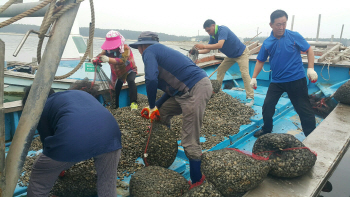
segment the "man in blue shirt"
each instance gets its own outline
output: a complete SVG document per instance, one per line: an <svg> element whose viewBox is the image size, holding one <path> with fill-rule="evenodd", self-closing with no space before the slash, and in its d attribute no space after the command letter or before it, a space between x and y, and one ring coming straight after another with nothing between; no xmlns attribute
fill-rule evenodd
<svg viewBox="0 0 350 197"><path fill-rule="evenodd" d="M258 54L253 76L250 84L254 88L258 87L256 78L262 69L263 66L268 57L270 62L272 74L272 80L269 86L263 106L262 111L264 125L261 130L256 132L253 136L258 137L267 133L271 133L273 128L273 120L272 118L275 112L275 107L279 99L284 92L286 92L300 118L301 123L305 136L308 136L316 127L315 117L309 100L307 84L303 63L301 58L300 51L307 52L308 64L307 75L311 82L315 83L318 77L316 72L314 70L314 52L308 43L298 32L294 32L286 29L286 27L288 16L286 12L282 10L275 10L270 17L270 25L272 29L271 35L264 42Z"/></svg>
<svg viewBox="0 0 350 197"><path fill-rule="evenodd" d="M173 116L183 114L183 120L181 144L184 148L185 154L189 158L190 168L190 175L192 182L192 187L199 185L203 182L205 178L200 169L202 153L199 138L205 109L213 91L211 83L205 72L184 55L177 51L159 43L158 35L152 32L144 32L138 37L138 41L129 46L138 49L142 57L145 67L145 81L149 106L141 111L142 114L146 110L151 120L156 112L160 115L160 121L170 127L170 121ZM155 103L157 88L162 90L166 93Z"/></svg>
<svg viewBox="0 0 350 197"><path fill-rule="evenodd" d="M226 71L237 62L240 69L241 75L244 83L244 87L246 92L246 105L251 107L254 103L254 92L252 88L249 84L251 80L249 73L249 61L250 51L227 26L220 26L216 25L214 21L210 19L205 21L203 27L210 36L210 39L207 45L200 44L196 44L195 47L199 50L199 54L204 54L210 52L210 50L214 50L218 49L227 56L219 66L217 72L217 80L222 84Z"/></svg>
<svg viewBox="0 0 350 197"><path fill-rule="evenodd" d="M34 163L27 191L28 197L47 197L60 173L78 162L93 158L97 173L97 192L99 197L117 197L116 188L118 162L121 154L121 135L118 124L112 114L102 105L98 101L95 97L86 92L78 90L70 90L56 93L51 89L49 96L46 102L39 122L37 127L43 146L43 152ZM25 96L22 101L24 105L31 87L25 89Z"/></svg>

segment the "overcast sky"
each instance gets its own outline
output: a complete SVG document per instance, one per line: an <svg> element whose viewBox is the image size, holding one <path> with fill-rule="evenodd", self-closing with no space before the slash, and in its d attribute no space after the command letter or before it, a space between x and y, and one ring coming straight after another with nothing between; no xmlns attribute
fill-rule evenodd
<svg viewBox="0 0 350 197"><path fill-rule="evenodd" d="M284 9L290 17L287 24L287 29L291 29L292 17L294 14L294 26L293 30L298 32L305 37L316 37L319 13L321 15L320 38L330 38L333 34L336 39L340 37L342 26L344 23L343 38L350 38L350 0L338 0L326 1L316 0L242 0L238 1L232 0L177 0L173 1L163 0L153 0L149 1L133 0L122 1L116 0L94 0L96 23L96 28L113 29L120 29L140 31L152 31L164 33L172 35L183 36L207 35L203 28L203 24L206 19L212 19L219 25L224 25L230 28L237 36L242 38L255 36L259 27L260 36L268 36L271 31L269 24L269 18L271 13L277 9ZM87 27L91 19L89 1L85 0L81 5L77 17L78 22L81 27ZM41 25L41 18L30 18L21 20L16 23ZM4 4L8 0L0 0L0 5ZM32 2L38 0L24 0L24 2ZM126 38L129 39L137 39L135 38Z"/></svg>

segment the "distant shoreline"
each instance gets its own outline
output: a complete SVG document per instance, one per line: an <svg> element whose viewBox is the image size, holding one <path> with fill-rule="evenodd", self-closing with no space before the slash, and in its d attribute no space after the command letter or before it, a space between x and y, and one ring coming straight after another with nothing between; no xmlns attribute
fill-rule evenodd
<svg viewBox="0 0 350 197"><path fill-rule="evenodd" d="M190 41L161 41L160 43L168 45L186 46L193 46L195 44L202 43L204 42ZM20 36L24 36L25 34L18 33L0 32L0 35L9 35ZM102 37L94 37L94 39L100 40L104 40L106 38ZM135 42L138 40L132 39L126 39L126 41L131 42ZM38 36L35 34L30 34L30 36ZM88 39L88 37L87 36L83 36L84 39Z"/></svg>

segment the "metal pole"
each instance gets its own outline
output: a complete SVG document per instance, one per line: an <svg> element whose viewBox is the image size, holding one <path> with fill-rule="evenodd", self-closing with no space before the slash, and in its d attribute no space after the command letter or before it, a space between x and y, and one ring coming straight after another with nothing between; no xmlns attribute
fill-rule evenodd
<svg viewBox="0 0 350 197"><path fill-rule="evenodd" d="M6 159L6 166L5 171L6 175L6 186L3 197L12 197L26 157L43 109L56 72L60 61L74 21L79 8L79 4L70 10L69 10L58 19L52 35L48 41L39 66L40 68L36 74L33 82L32 87L25 105L23 109L22 114ZM74 0L67 0L67 4L75 2Z"/></svg>
<svg viewBox="0 0 350 197"><path fill-rule="evenodd" d="M320 26L321 18L321 14L319 14L318 25L317 32L316 41L318 41L319 35Z"/></svg>
<svg viewBox="0 0 350 197"><path fill-rule="evenodd" d="M18 15L38 5L42 3L42 1L37 1L39 2L21 3L17 4L13 4L0 14L0 18L3 17L13 17ZM27 17L44 17L49 5L46 5L46 6L32 14Z"/></svg>
<svg viewBox="0 0 350 197"><path fill-rule="evenodd" d="M338 42L342 43L341 42L343 31L344 25L343 23L342 28L340 37L340 41Z"/></svg>
<svg viewBox="0 0 350 197"><path fill-rule="evenodd" d="M4 169L5 167L5 122L3 105L4 93L4 74L5 48L5 44L0 38L0 197L1 195L1 191L3 191L5 187Z"/></svg>
<svg viewBox="0 0 350 197"><path fill-rule="evenodd" d="M292 17L291 30L292 31L293 31L294 21L294 14Z"/></svg>

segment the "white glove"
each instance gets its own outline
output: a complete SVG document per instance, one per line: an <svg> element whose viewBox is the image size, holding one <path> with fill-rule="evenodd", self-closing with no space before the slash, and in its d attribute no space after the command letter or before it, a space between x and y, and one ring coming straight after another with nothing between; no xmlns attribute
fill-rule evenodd
<svg viewBox="0 0 350 197"><path fill-rule="evenodd" d="M309 79L309 81L310 79L312 83L315 83L317 81L318 77L317 73L314 71L314 68L308 68L307 71L307 75Z"/></svg>
<svg viewBox="0 0 350 197"><path fill-rule="evenodd" d="M101 55L100 58L101 61L105 63L106 61L108 64L109 61L109 57L105 55Z"/></svg>
<svg viewBox="0 0 350 197"><path fill-rule="evenodd" d="M93 57L91 60L91 62L93 62L97 60L99 58Z"/></svg>
<svg viewBox="0 0 350 197"><path fill-rule="evenodd" d="M256 78L252 78L250 84L251 87L255 89L257 89L257 82Z"/></svg>

